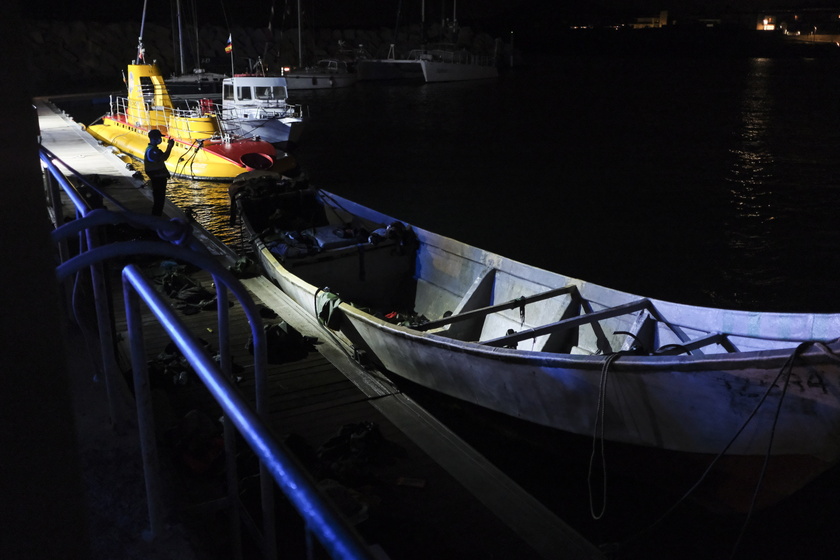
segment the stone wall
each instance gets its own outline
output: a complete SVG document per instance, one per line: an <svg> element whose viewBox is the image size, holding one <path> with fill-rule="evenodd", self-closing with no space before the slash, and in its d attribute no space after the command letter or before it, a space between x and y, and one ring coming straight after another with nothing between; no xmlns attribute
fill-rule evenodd
<svg viewBox="0 0 840 560"><path fill-rule="evenodd" d="M123 88L122 77L127 65L136 57L140 29L136 22L105 23L68 22L39 20L25 22L29 56L27 76L33 95L46 95ZM230 32L233 38L235 72L247 71L249 62L261 58L269 71L285 66L294 66L298 58L298 30L294 29L282 31L275 30L235 27ZM354 49L361 45L372 57L386 57L394 34L393 29L380 28L371 30L351 29L320 29L304 33L301 41L305 61L313 62L323 57L337 54L343 41L345 49ZM157 60L165 76L180 72L180 58L170 27L147 22L144 29L143 40L147 60ZM231 57L223 51L230 33L219 26L205 26L199 30L198 48L202 69L231 74ZM487 34L473 32L464 26L457 37L457 44L477 54L492 55L497 42ZM421 46L421 33L418 25L401 31L396 40L396 58L407 55L409 50ZM195 65L195 38L184 41L185 72L191 72ZM440 24L426 27L427 42L444 41Z"/></svg>

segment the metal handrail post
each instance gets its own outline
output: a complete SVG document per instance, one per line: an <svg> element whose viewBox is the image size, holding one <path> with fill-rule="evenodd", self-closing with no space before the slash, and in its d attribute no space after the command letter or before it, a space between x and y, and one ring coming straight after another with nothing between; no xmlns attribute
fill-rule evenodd
<svg viewBox="0 0 840 560"><path fill-rule="evenodd" d="M263 527L264 553L266 558L272 560L277 559L276 531L275 516L274 483L272 477L265 463L260 462L260 487ZM255 398L256 412L263 421L268 421L268 389L267 375L255 375Z"/></svg>
<svg viewBox="0 0 840 560"><path fill-rule="evenodd" d="M138 425L146 490L150 539L154 539L163 535L163 509L160 494L161 485L159 470L159 463L155 433L152 401L143 334L139 296L128 281L123 279L123 291L130 346Z"/></svg>
<svg viewBox="0 0 840 560"><path fill-rule="evenodd" d="M118 367L114 345L112 318L110 296L107 286L102 262L90 265L91 282L94 298L94 304L96 313L103 372L111 420L116 429L123 429L127 421L127 416L121 403L121 394L119 390L120 373ZM98 246L98 239L95 232L87 229L86 234L88 251L95 250Z"/></svg>
<svg viewBox="0 0 840 560"><path fill-rule="evenodd" d="M226 457L226 479L230 509L230 522L235 560L242 560L241 539L241 523L239 511L238 473L236 445L235 428L226 415L222 417L223 434ZM219 349L219 365L222 372L231 382L235 382L234 375L232 371L232 359L230 347L230 337L229 304L228 289L222 278L212 275L216 291L217 303L217 341Z"/></svg>
<svg viewBox="0 0 840 560"><path fill-rule="evenodd" d="M237 456L237 449L235 427L226 413L222 418L223 434L226 457L226 480L228 495L228 499L230 503L230 516L229 520L232 540L232 547L234 554L234 560L243 560L242 547L241 526Z"/></svg>
<svg viewBox="0 0 840 560"><path fill-rule="evenodd" d="M53 223L54 227L59 227L61 218L63 215L63 210L59 185L52 172L48 173L43 173L44 185L53 213ZM58 244L58 252L59 262L64 262L70 258L69 244L67 239L61 239ZM65 285L65 302L71 302L72 287L69 283Z"/></svg>
<svg viewBox="0 0 840 560"><path fill-rule="evenodd" d="M229 304L228 291L223 280L214 275L213 278L216 292L217 304L217 326L220 366L223 372L227 375L229 379L233 380L230 344L229 311Z"/></svg>
<svg viewBox="0 0 840 560"><path fill-rule="evenodd" d="M52 173L45 173L44 176L45 187L48 194L53 214L54 226L57 227L61 224L59 222L63 214L62 205L59 187ZM63 262L69 258L69 250L66 240L62 240L58 247L60 261Z"/></svg>

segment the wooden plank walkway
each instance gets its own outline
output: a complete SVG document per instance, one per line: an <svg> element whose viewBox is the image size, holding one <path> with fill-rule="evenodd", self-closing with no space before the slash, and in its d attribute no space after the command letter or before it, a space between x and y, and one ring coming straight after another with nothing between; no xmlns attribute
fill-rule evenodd
<svg viewBox="0 0 840 560"><path fill-rule="evenodd" d="M305 464L316 479L337 478L367 510L367 518L356 527L369 543L380 545L391 560L442 558L601 558L600 552L504 475L375 371L367 370L351 359L352 350L342 346L267 280L260 277L242 281L260 306L279 315L265 322L286 321L303 335L318 341L302 359L268 367L269 424ZM148 189L139 188L138 181L110 150L97 145L81 128L43 102L36 103L45 146L80 173L106 175L112 180L105 189L131 210L147 212L150 205ZM164 441L183 441L185 422L193 410L212 421L218 418L219 409L195 377L185 384L173 383L164 376L156 386L156 426ZM254 398L253 359L246 348L251 328L239 303L234 301L230 310L230 350L240 378L237 386L252 403ZM215 309L182 315L185 323L215 351L218 347ZM170 342L149 312L143 314L147 360L155 361ZM352 427L368 438L367 455L343 456L330 440ZM224 265L231 265L236 256L198 227L198 235ZM194 489L203 474L182 466L177 471L194 479L180 481ZM127 338L121 303L115 307L116 332ZM190 275L205 288L212 289L210 277L202 271ZM183 217L182 211L167 203L166 215ZM119 279L114 277L114 298L121 302ZM205 529L205 538L223 539L218 531ZM149 275L160 274L159 263L149 263ZM213 492L198 492L197 501L213 498ZM122 355L123 367L130 362Z"/></svg>

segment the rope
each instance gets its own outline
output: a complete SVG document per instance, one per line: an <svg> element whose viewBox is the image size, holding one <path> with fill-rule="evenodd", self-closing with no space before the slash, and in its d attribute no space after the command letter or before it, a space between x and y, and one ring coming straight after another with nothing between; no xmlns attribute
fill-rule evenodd
<svg viewBox="0 0 840 560"><path fill-rule="evenodd" d="M606 510L607 484L607 476L605 452L604 423L606 392L609 369L612 363L622 355L621 353L614 353L607 356L602 366L599 384L599 390L595 422L593 430L592 452L591 453L587 477L587 483L589 494L590 512L593 519L598 520L602 518ZM599 452L601 460L603 497L600 511L596 514L594 506L594 500L592 488L593 469L596 458Z"/></svg>
<svg viewBox="0 0 840 560"><path fill-rule="evenodd" d="M178 163L184 162L180 167L181 171L178 171L178 164L176 164L175 171L175 175L186 175L184 172L189 163L191 177L193 171L192 167L199 150L203 146L203 141L199 140L195 140L193 144L179 161Z"/></svg>
<svg viewBox="0 0 840 560"><path fill-rule="evenodd" d="M730 558L734 557L749 524L769 462L776 429L781 411L781 407L789 385L794 363L801 353L810 346L814 346L828 356L836 361L840 361L840 359L825 343L817 341L807 341L798 345L783 366L770 389L774 386L776 381L787 371L783 388L775 412L767 450L758 480L745 519L732 550Z"/></svg>
<svg viewBox="0 0 840 560"><path fill-rule="evenodd" d="M788 389L795 361L809 346L814 346L835 361L840 362L840 358L825 343L818 341L806 341L799 344L789 356L754 408L723 449L717 454L698 479L681 497L658 518L646 528L625 540L623 544L627 544L651 531L663 521L696 490L709 474L718 461L723 457L752 420L780 380L784 377L784 382L781 395L777 403L764 460L748 511L729 558L733 558L745 533L755 507L771 456L776 429L781 412L782 405Z"/></svg>

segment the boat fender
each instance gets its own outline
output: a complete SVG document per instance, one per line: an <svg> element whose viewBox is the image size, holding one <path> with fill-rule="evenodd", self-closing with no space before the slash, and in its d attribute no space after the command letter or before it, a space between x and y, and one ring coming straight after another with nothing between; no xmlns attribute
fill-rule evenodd
<svg viewBox="0 0 840 560"><path fill-rule="evenodd" d="M316 302L316 311L318 319L328 328L332 330L338 330L341 323L341 314L339 311L341 300L337 294L329 291L328 287L317 291L315 296Z"/></svg>

